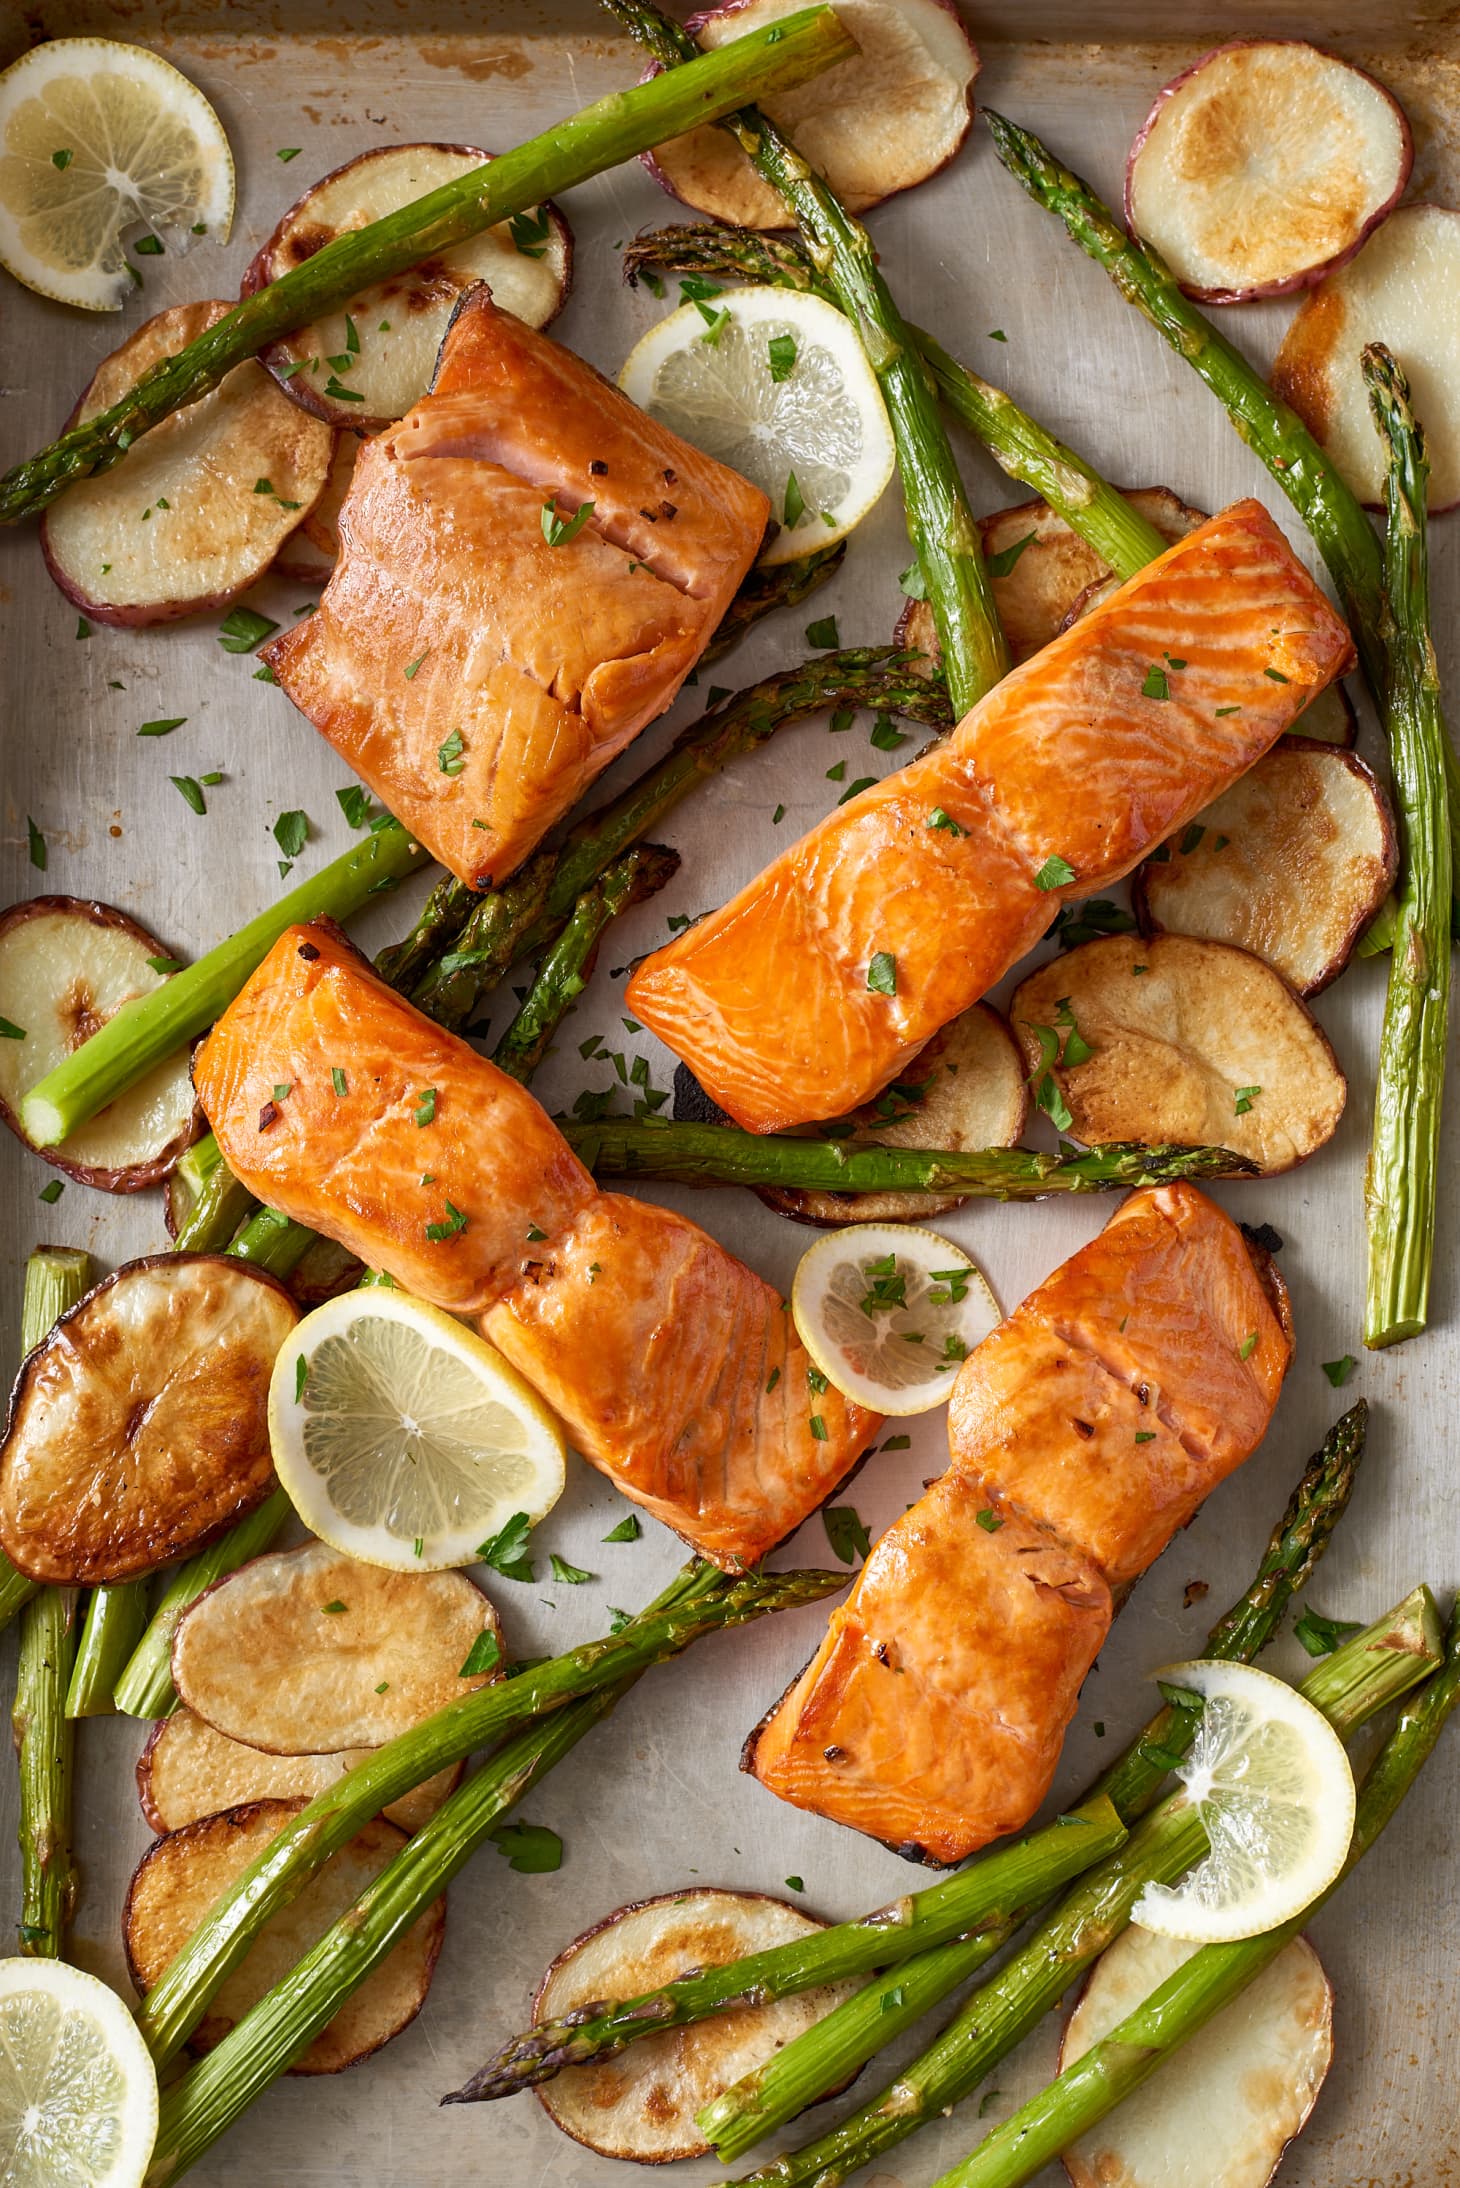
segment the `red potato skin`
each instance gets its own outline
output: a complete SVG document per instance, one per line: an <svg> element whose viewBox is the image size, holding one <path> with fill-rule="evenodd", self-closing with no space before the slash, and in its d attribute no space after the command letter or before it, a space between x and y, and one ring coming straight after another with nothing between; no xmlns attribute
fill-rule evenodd
<svg viewBox="0 0 1460 2188"><path fill-rule="evenodd" d="M240 285L240 299L247 298L276 278L272 259L295 221L315 193L375 156L374 149L361 154L323 176L288 209L247 267ZM395 422L391 420L362 419L345 426L338 415L341 406L331 405L297 373L281 379L276 369L289 361L284 341L267 344L259 353L260 362L273 374L282 391L300 408L342 429L362 432ZM572 229L554 200L544 198L539 208L549 219L563 247L565 259L557 306L545 325L550 325L562 310L572 290L575 272L575 241ZM495 156L478 146L432 141L432 148L475 158L486 164ZM409 150L410 146L390 146L390 150Z"/></svg>
<svg viewBox="0 0 1460 2188"><path fill-rule="evenodd" d="M205 1121L195 1100L188 1127L149 1162L117 1167L91 1166L67 1158L63 1146L42 1149L34 1146L23 1132L19 1119L4 1098L0 1096L0 1118L28 1150L75 1182L112 1194L127 1194L151 1188L167 1179L185 1150L205 1131ZM53 894L24 901L0 913L0 951L14 928L34 915L60 913L87 918L96 924L127 932L145 946L149 955L166 956L162 943L122 910L100 901Z"/></svg>
<svg viewBox="0 0 1460 2188"><path fill-rule="evenodd" d="M1211 289L1179 283L1182 292L1197 302L1219 305L1274 298L1312 288L1355 256L1368 238L1396 207L1409 181L1414 161L1413 133L1406 113L1393 93L1372 73L1313 41L1291 38L1238 38L1208 50L1160 89L1126 156L1123 208L1128 234L1140 243L1132 212L1133 175L1139 155L1173 94L1208 63L1227 53L1255 46L1299 46L1319 53L1371 82L1389 103L1398 119L1401 132L1401 172L1391 196L1370 217L1355 240L1345 249L1322 262L1281 282L1229 289Z"/></svg>

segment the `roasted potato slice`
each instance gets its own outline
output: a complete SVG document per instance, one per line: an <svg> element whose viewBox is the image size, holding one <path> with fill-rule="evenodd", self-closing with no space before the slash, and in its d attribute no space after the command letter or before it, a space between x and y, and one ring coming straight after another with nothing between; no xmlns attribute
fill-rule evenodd
<svg viewBox="0 0 1460 2188"><path fill-rule="evenodd" d="M1398 860L1397 832L1390 803L1368 766L1354 753L1305 738L1287 737L1142 866L1134 884L1133 901L1143 929L1199 936L1245 947L1279 971L1302 996L1317 993L1339 975L1394 881Z"/></svg>
<svg viewBox="0 0 1460 2188"><path fill-rule="evenodd" d="M265 1407L273 1359L298 1313L284 1286L254 1266L218 1255L174 1254L133 1261L92 1289L25 1360L16 1383L0 1457L0 1545L18 1569L37 1581L66 1585L106 1584L131 1578L199 1546L261 1502L274 1486Z"/></svg>
<svg viewBox="0 0 1460 2188"><path fill-rule="evenodd" d="M498 1674L502 1643L496 1611L482 1590L462 1572L402 1573L359 1562L316 1541L300 1548L266 1553L215 1583L184 1613L175 1632L172 1660L173 1680L185 1704L228 1738L276 1755L312 1755L379 1746ZM497 1642L497 1657L484 1672L463 1677L461 1668L485 1634Z"/></svg>
<svg viewBox="0 0 1460 2188"><path fill-rule="evenodd" d="M297 1800L258 1800L206 1817L159 1840L144 1856L131 1881L123 1915L123 1938L131 1979L145 1997L220 1896L305 1803ZM282 1980L407 1843L406 1833L377 1817L327 1862L296 1900L266 1923L239 1966L227 1977L189 2041L193 2050L204 2053L219 2043L265 1993ZM289 2071L306 2075L334 2073L356 2064L402 2032L423 2006L444 1935L445 1896L424 1912L389 1956L350 1997Z"/></svg>
<svg viewBox="0 0 1460 2188"><path fill-rule="evenodd" d="M1039 1101L1061 1128L1087 1144L1116 1141L1228 1146L1268 1175L1292 1168L1332 1137L1345 1103L1346 1085L1326 1036L1282 977L1250 952L1221 943L1168 934L1102 937L1043 965L1019 986L1010 1012Z"/></svg>
<svg viewBox="0 0 1460 2188"><path fill-rule="evenodd" d="M988 1005L978 1004L944 1029L921 1053L907 1075L856 1113L850 1143L880 1142L900 1146L958 1151L1012 1146L1019 1140L1028 1115L1028 1096L1021 1054L1003 1017ZM949 1193L886 1192L857 1195L762 1187L759 1196L771 1209L807 1223L830 1228L863 1221L923 1221L961 1205L965 1196Z"/></svg>
<svg viewBox="0 0 1460 2188"><path fill-rule="evenodd" d="M185 1707L155 1724L137 1763L136 1774L139 1799L146 1822L159 1834L176 1831L206 1816L264 1799L308 1800L335 1783L373 1751L361 1748L333 1754L276 1756L226 1737ZM381 1813L409 1834L418 1830L462 1778L464 1763L443 1770Z"/></svg>
<svg viewBox="0 0 1460 2188"><path fill-rule="evenodd" d="M567 2069L535 2093L561 2131L606 2157L653 2165L703 2154L709 2147L695 2125L695 2113L832 2009L857 1986L847 1983L812 1989L767 2005L727 2012L690 2027L650 2036L614 2058ZM622 1907L576 1939L549 1965L534 2002L534 2023L556 2018L593 2000L633 1998L700 1968L714 1966L816 1931L824 1925L785 1901L755 1892L692 1887Z"/></svg>

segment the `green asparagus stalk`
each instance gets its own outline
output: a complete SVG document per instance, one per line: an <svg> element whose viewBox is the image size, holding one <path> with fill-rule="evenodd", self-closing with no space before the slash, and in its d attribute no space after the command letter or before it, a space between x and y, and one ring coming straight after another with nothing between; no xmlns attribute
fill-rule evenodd
<svg viewBox="0 0 1460 2188"><path fill-rule="evenodd" d="M1023 1148L939 1151L854 1141L754 1135L729 1126L655 1119L607 1119L588 1124L566 1121L559 1126L579 1157L597 1176L636 1177L694 1185L742 1185L839 1192L938 1191L999 1200L1036 1200L1052 1194L1093 1192L1162 1184L1181 1178L1231 1177L1251 1168L1240 1155L1219 1147L1116 1144L1054 1154Z"/></svg>
<svg viewBox="0 0 1460 2188"><path fill-rule="evenodd" d="M818 2188L834 2188L860 2167L969 2094L1035 2025L1128 1922L1131 1910L1149 1882L1173 1883L1207 1852L1207 1841L1198 1810L1178 1791L1146 1815L1122 1849L1083 1878L994 1977L971 1995L942 2034L882 2092L819 2140L745 2177L759 2188L795 2188L813 2180ZM1300 1688L1346 1740L1379 1709L1402 1696L1434 1669L1443 1655L1438 1617L1428 1589L1420 1589L1317 1666ZM726 2124L714 2139L719 2156L738 2156L767 2130L755 2113ZM822 2058L818 2088L836 2086L835 2060ZM831 2017L798 2041L826 2030Z"/></svg>
<svg viewBox="0 0 1460 2188"><path fill-rule="evenodd" d="M40 511L72 481L112 465L143 432L215 388L228 371L275 339L346 305L364 289L410 268L702 122L714 120L751 97L772 94L806 81L857 50L831 9L819 5L782 18L696 60L688 76L675 71L605 97L525 143L375 222L340 235L291 272L246 298L200 337L144 375L123 400L76 427L0 479L0 522L11 523Z"/></svg>
<svg viewBox="0 0 1460 2188"><path fill-rule="evenodd" d="M209 1131L185 1151L168 1183L169 1203L174 1222L174 1248L179 1251L222 1252L258 1203L224 1165L216 1138Z"/></svg>
<svg viewBox="0 0 1460 2188"><path fill-rule="evenodd" d="M921 655L885 647L838 650L761 681L734 695L679 736L667 755L619 796L572 827L558 846L541 849L501 888L482 895L459 941L412 990L415 1003L440 1023L456 1029L468 1022L481 996L504 977L513 962L548 946L560 932L578 899L616 858L646 835L689 791L736 759L757 749L786 724L837 705L865 706L914 719L940 731L952 726L946 688L927 677Z"/></svg>
<svg viewBox="0 0 1460 2188"><path fill-rule="evenodd" d="M399 992L408 994L438 956L454 945L477 902L477 892L451 874L444 874L429 892L408 935L400 942L382 949L374 961L376 973Z"/></svg>
<svg viewBox="0 0 1460 2188"><path fill-rule="evenodd" d="M147 1585L144 1580L94 1588L89 1596L65 1704L65 1715L71 1719L111 1714L116 1709L112 1691L139 1642L147 1623Z"/></svg>
<svg viewBox="0 0 1460 2188"><path fill-rule="evenodd" d="M976 527L936 402L909 330L880 272L871 238L763 111L747 103L720 118L764 179L780 194L823 270L825 279L856 332L880 386L897 450L907 521L935 621L954 711L961 716L1008 671L1009 662ZM698 49L689 33L646 0L604 0L606 8L673 78L681 65L693 65Z"/></svg>
<svg viewBox="0 0 1460 2188"><path fill-rule="evenodd" d="M220 1539L181 1565L166 1587L148 1625L114 1686L114 1707L129 1716L151 1719L168 1714L177 1700L171 1677L171 1645L181 1615L207 1588L271 1546L292 1509L283 1489L278 1489Z"/></svg>
<svg viewBox="0 0 1460 2188"><path fill-rule="evenodd" d="M614 1635L586 1644L503 1682L467 1694L381 1748L300 1812L225 1892L155 1986L139 2012L139 2024L159 2064L171 2057L195 2027L213 1995L270 1916L295 1898L326 1859L383 1807L470 1752L505 1738L533 1719L611 1687L678 1653L703 1635L785 1608L818 1601L846 1586L846 1574L812 1571L754 1574L732 1581L696 1565L690 1570L705 1586L680 1607L651 1608ZM419 1904L436 1897L437 1886Z"/></svg>
<svg viewBox="0 0 1460 2188"><path fill-rule="evenodd" d="M798 605L834 575L846 557L846 539L794 561L770 566L754 565L741 584L696 665L701 669L724 657L763 619L782 608Z"/></svg>
<svg viewBox="0 0 1460 2188"><path fill-rule="evenodd" d="M1366 1195L1369 1249L1365 1343L1378 1348L1417 1334L1426 1326L1436 1230L1440 1124L1446 1057L1450 983L1451 840L1446 803L1445 755L1450 749L1430 628L1427 529L1428 464L1423 433L1413 417L1405 375L1385 348L1375 343L1363 351L1363 369L1376 424L1388 453L1384 633L1388 668L1384 707L1403 853L1379 1060Z"/></svg>
<svg viewBox="0 0 1460 2188"><path fill-rule="evenodd" d="M949 1943L901 1966L842 2005L707 2107L699 2119L702 2131L732 2158L795 2115L825 2090L839 2085L990 1960L1035 1909L1031 1902L1001 1927ZM1206 1654L1228 1661L1251 1662L1277 1629L1289 1600L1310 1576L1347 1504L1364 1447L1367 1411L1362 1402L1339 1421L1309 1462L1286 1507L1249 1588L1210 1631ZM1170 1704L1163 1707L1085 1797L1110 1797L1123 1821L1132 1826L1153 1807L1174 1759L1185 1753L1195 1733L1200 1712Z"/></svg>
<svg viewBox="0 0 1460 2188"><path fill-rule="evenodd" d="M994 2130L971 2155L942 2176L936 2188L1021 2188L1139 2087L1217 2013L1234 2000L1303 1930L1346 1880L1390 1822L1460 1700L1460 1610L1452 1613L1443 1666L1408 1701L1361 1788L1349 1854L1337 1879L1300 1915L1268 1933L1234 1943L1202 1947L1130 2014L1061 2075Z"/></svg>

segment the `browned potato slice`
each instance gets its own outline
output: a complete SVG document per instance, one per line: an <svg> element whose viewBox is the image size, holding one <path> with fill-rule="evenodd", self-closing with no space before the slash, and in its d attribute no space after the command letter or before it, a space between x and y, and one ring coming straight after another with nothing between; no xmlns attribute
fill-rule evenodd
<svg viewBox="0 0 1460 2188"><path fill-rule="evenodd" d="M1295 1166L1331 1138L1343 1109L1347 1087L1326 1036L1282 977L1249 952L1221 943L1172 935L1102 937L1043 965L1017 988L1010 1014L1039 1095L1048 1079L1068 1106L1069 1122L1060 1126L1088 1145L1115 1141L1217 1145L1231 1148L1269 1175ZM1075 1064L1045 1062L1053 1036L1063 1059L1076 1035L1091 1053Z"/></svg>
<svg viewBox="0 0 1460 2188"><path fill-rule="evenodd" d="M1389 802L1367 765L1356 754L1304 738L1288 737L1140 868L1132 898L1145 931L1171 931L1240 945L1275 967L1303 995L1313 995L1337 977L1391 887L1398 865L1397 835Z"/></svg>
<svg viewBox="0 0 1460 2188"><path fill-rule="evenodd" d="M174 1682L183 1701L216 1730L242 1743L278 1755L308 1755L379 1746L500 1673L500 1628L495 1609L482 1591L462 1572L401 1573L362 1563L317 1542L257 1557L210 1587L187 1611L177 1625L171 1658ZM463 1678L461 1668L484 1633L498 1641L498 1664L488 1671Z"/></svg>
<svg viewBox="0 0 1460 2188"><path fill-rule="evenodd" d="M20 1571L41 1582L82 1585L123 1581L194 1549L263 1501L274 1485L265 1414L274 1355L299 1316L284 1286L258 1269L222 1255L170 1254L131 1262L98 1285L67 1313L23 1364L13 1393L7 1432L0 1446L0 1545Z"/></svg>
<svg viewBox="0 0 1460 2188"><path fill-rule="evenodd" d="M1108 565L1040 498L992 513L977 520L1000 621L1015 662L1030 658L1064 628L1081 596L1095 583L1114 587ZM1169 541L1176 542L1205 520L1203 513L1182 502L1170 489L1159 487L1131 490L1126 498ZM897 643L922 649L936 662L940 651L931 611L925 602L909 602L897 626Z"/></svg>
<svg viewBox="0 0 1460 2188"><path fill-rule="evenodd" d="M851 1144L877 1141L894 1145L955 1151L1012 1146L1018 1141L1027 1120L1028 1097L1020 1051L1001 1015L980 1003L954 1021L925 1047L905 1077L856 1113ZM893 1192L862 1195L762 1188L759 1197L774 1210L810 1224L836 1228L856 1221L923 1221L961 1205L965 1196L948 1193Z"/></svg>
<svg viewBox="0 0 1460 2188"><path fill-rule="evenodd" d="M332 1785L373 1751L365 1748L333 1754L276 1756L227 1738L183 1706L154 1726L136 1766L139 1800L147 1823L160 1834L175 1831L206 1816L264 1799L309 1800ZM462 1778L464 1763L443 1770L381 1813L409 1834L418 1830Z"/></svg>
<svg viewBox="0 0 1460 2188"><path fill-rule="evenodd" d="M607 2157L652 2165L703 2154L708 2149L695 2124L696 2112L832 2009L857 1986L850 1983L813 1989L765 2006L727 2012L688 2028L652 2035L611 2059L565 2070L535 2093L557 2126L577 2141ZM824 1926L797 1908L761 1893L693 1887L625 1906L578 1937L549 1966L534 2001L534 2022L556 2018L592 2000L632 1998L688 1974L806 1935Z"/></svg>
<svg viewBox="0 0 1460 2188"><path fill-rule="evenodd" d="M325 484L333 446L330 429L289 402L260 363L251 358L235 367L211 393L168 417L138 440L116 465L77 482L45 513L41 537L48 569L61 590L88 616L99 622L132 627L156 624L228 604L264 575L284 541L314 505ZM175 306L148 321L102 363L69 421L77 424L121 399L146 370L199 336L234 306L218 301Z"/></svg>
<svg viewBox="0 0 1460 2188"><path fill-rule="evenodd" d="M143 1996L152 1988L218 1898L304 1804L297 1800L258 1800L200 1820L161 1839L145 1854L131 1880L123 1916L123 1939L132 1981ZM240 1965L223 1982L189 2043L201 2053L217 2045L267 1991L284 1978L407 1843L406 1833L377 1817L326 1863L295 1901L265 1924ZM384 1962L356 1990L289 2071L295 2074L332 2074L358 2063L403 2031L423 2006L444 1935L445 1896L423 1914Z"/></svg>
<svg viewBox="0 0 1460 2188"><path fill-rule="evenodd" d="M120 909L90 900L55 894L17 903L0 914L0 1016L20 1032L0 1041L0 1116L40 1157L79 1181L109 1192L132 1192L151 1186L166 1176L202 1126L190 1079L190 1053L184 1046L59 1146L35 1149L20 1124L20 1098L134 996L159 989L170 975L158 968L170 962L162 944Z"/></svg>
<svg viewBox="0 0 1460 2188"><path fill-rule="evenodd" d="M1181 2072L1156 2076L1067 2152L1063 2162L1074 2188L1266 2188L1292 2138L1301 2131L1317 2099L1333 2057L1333 1994L1323 1968L1306 1938L1292 1940L1244 1992L1183 2047ZM1066 2026L1059 2060L1062 2072L1109 2032L1200 1948L1132 1927L1119 1936L1096 1963Z"/></svg>

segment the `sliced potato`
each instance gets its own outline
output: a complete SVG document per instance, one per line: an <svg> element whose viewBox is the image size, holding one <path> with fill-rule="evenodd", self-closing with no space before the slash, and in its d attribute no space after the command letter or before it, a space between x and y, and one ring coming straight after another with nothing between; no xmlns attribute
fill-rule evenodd
<svg viewBox="0 0 1460 2188"><path fill-rule="evenodd" d="M286 400L262 365L252 358L234 367L213 392L173 414L139 438L116 465L75 483L45 514L40 535L49 572L62 591L95 622L134 627L157 624L229 604L264 575L287 537L308 513L324 489L333 446L330 430ZM216 300L172 307L147 322L99 367L69 422L78 423L120 400L143 373L193 340L234 307Z"/></svg>
<svg viewBox="0 0 1460 2188"><path fill-rule="evenodd" d="M23 1034L0 1041L0 1118L43 1159L79 1181L109 1192L134 1192L165 1178L203 1126L191 1085L189 1049L183 1047L57 1147L35 1148L22 1129L19 1104L26 1091L81 1045L125 1003L165 985L168 956L159 941L118 908L90 900L55 894L15 904L0 914L0 1015Z"/></svg>
<svg viewBox="0 0 1460 2188"><path fill-rule="evenodd" d="M139 1801L148 1824L160 1834L173 1832L206 1816L264 1799L309 1800L332 1785L374 1751L365 1748L337 1753L290 1756L272 1755L224 1736L183 1705L153 1727L136 1766ZM409 1834L416 1832L460 1781L465 1765L459 1764L443 1770L381 1813Z"/></svg>
<svg viewBox="0 0 1460 2188"><path fill-rule="evenodd" d="M321 1235L314 1239L285 1281L292 1295L302 1308L311 1308L357 1286L363 1273L363 1264L345 1248Z"/></svg>
<svg viewBox="0 0 1460 2188"><path fill-rule="evenodd" d="M337 426L358 432L376 430L402 418L430 388L438 351L459 296L477 281L489 283L495 303L537 329L547 325L561 308L571 281L572 234L557 206L548 201L362 291L343 309L266 347L262 359L294 402ZM374 148L327 175L296 201L251 263L242 285L245 296L293 270L338 236L357 230L485 164L492 154L458 144L419 143Z"/></svg>
<svg viewBox="0 0 1460 2188"><path fill-rule="evenodd" d="M1398 863L1397 833L1390 804L1369 768L1356 754L1304 738L1287 737L1139 870L1132 901L1145 931L1171 931L1240 945L1276 968L1303 995L1315 994L1338 976L1393 883Z"/></svg>
<svg viewBox="0 0 1460 2188"><path fill-rule="evenodd" d="M220 1255L172 1254L130 1262L91 1290L26 1358L16 1383L0 1457L0 1544L18 1569L34 1580L65 1585L107 1584L131 1578L198 1546L262 1502L274 1485L265 1407L274 1355L299 1316L283 1285L257 1268Z"/></svg>
<svg viewBox="0 0 1460 2188"><path fill-rule="evenodd" d="M1246 1990L1182 2048L1180 2071L1157 2075L1065 2153L1064 2164L1074 2188L1265 2188L1317 2100L1333 2057L1333 1999L1331 1987L1312 1945L1301 1937L1288 1944ZM1121 1934L1096 1963L1066 2025L1060 2056L1061 2072L1119 2024L1199 1948L1134 1927Z"/></svg>
<svg viewBox="0 0 1460 2188"><path fill-rule="evenodd" d="M176 1629L172 1658L173 1680L183 1701L210 1725L230 1738L277 1755L312 1755L379 1746L499 1674L497 1669L463 1678L460 1668L484 1633L501 1640L496 1611L484 1593L463 1572L401 1573L360 1562L315 1541L296 1549L266 1553L215 1583L185 1612Z"/></svg>
<svg viewBox="0 0 1460 2188"><path fill-rule="evenodd" d="M1343 1109L1347 1087L1326 1036L1282 977L1245 949L1175 934L1102 937L1043 965L1017 988L1009 1010L1038 1094L1050 1078L1069 1109L1068 1131L1085 1143L1197 1144L1229 1147L1269 1175L1295 1166L1331 1138ZM1076 1033L1091 1053L1075 1064L1045 1062L1052 1034L1065 1054Z"/></svg>
<svg viewBox="0 0 1460 2188"><path fill-rule="evenodd" d="M133 1984L145 1997L218 1899L304 1804L297 1800L257 1800L199 1820L157 1841L144 1856L130 1883L123 1916L123 1940ZM224 1980L189 2042L198 2053L211 2050L351 1906L408 1841L403 1831L377 1817L327 1862L296 1900L265 1923L241 1964ZM402 2032L423 2006L444 1935L445 1896L424 1912L393 1951L351 1996L289 2071L295 2074L329 2074L353 2066Z"/></svg>
<svg viewBox="0 0 1460 2188"><path fill-rule="evenodd" d="M314 507L286 540L275 559L274 568L278 575L301 584L322 586L332 573L339 553L339 514L350 485L363 437L355 432L341 431L335 434L335 443L325 487Z"/></svg>
<svg viewBox="0 0 1460 2188"><path fill-rule="evenodd" d="M950 1024L924 1048L906 1076L856 1112L848 1144L876 1143L955 1151L1013 1146L1025 1128L1029 1103L1021 1053L1003 1017L988 1005L978 1004ZM813 1225L839 1227L855 1222L923 1221L961 1205L965 1196L949 1193L898 1192L853 1194L762 1187L759 1198L778 1212Z"/></svg>
<svg viewBox="0 0 1460 2188"><path fill-rule="evenodd" d="M611 2059L567 2069L535 2093L562 2132L604 2156L652 2165L703 2154L709 2147L695 2125L695 2113L835 2007L857 1987L848 1983L812 1989L767 2005L726 2012L692 2026L649 2036ZM691 1887L623 1907L581 1935L550 1964L534 2000L534 2023L556 2018L594 2000L631 1998L686 1975L814 1932L825 1925L785 1902L756 1892Z"/></svg>

